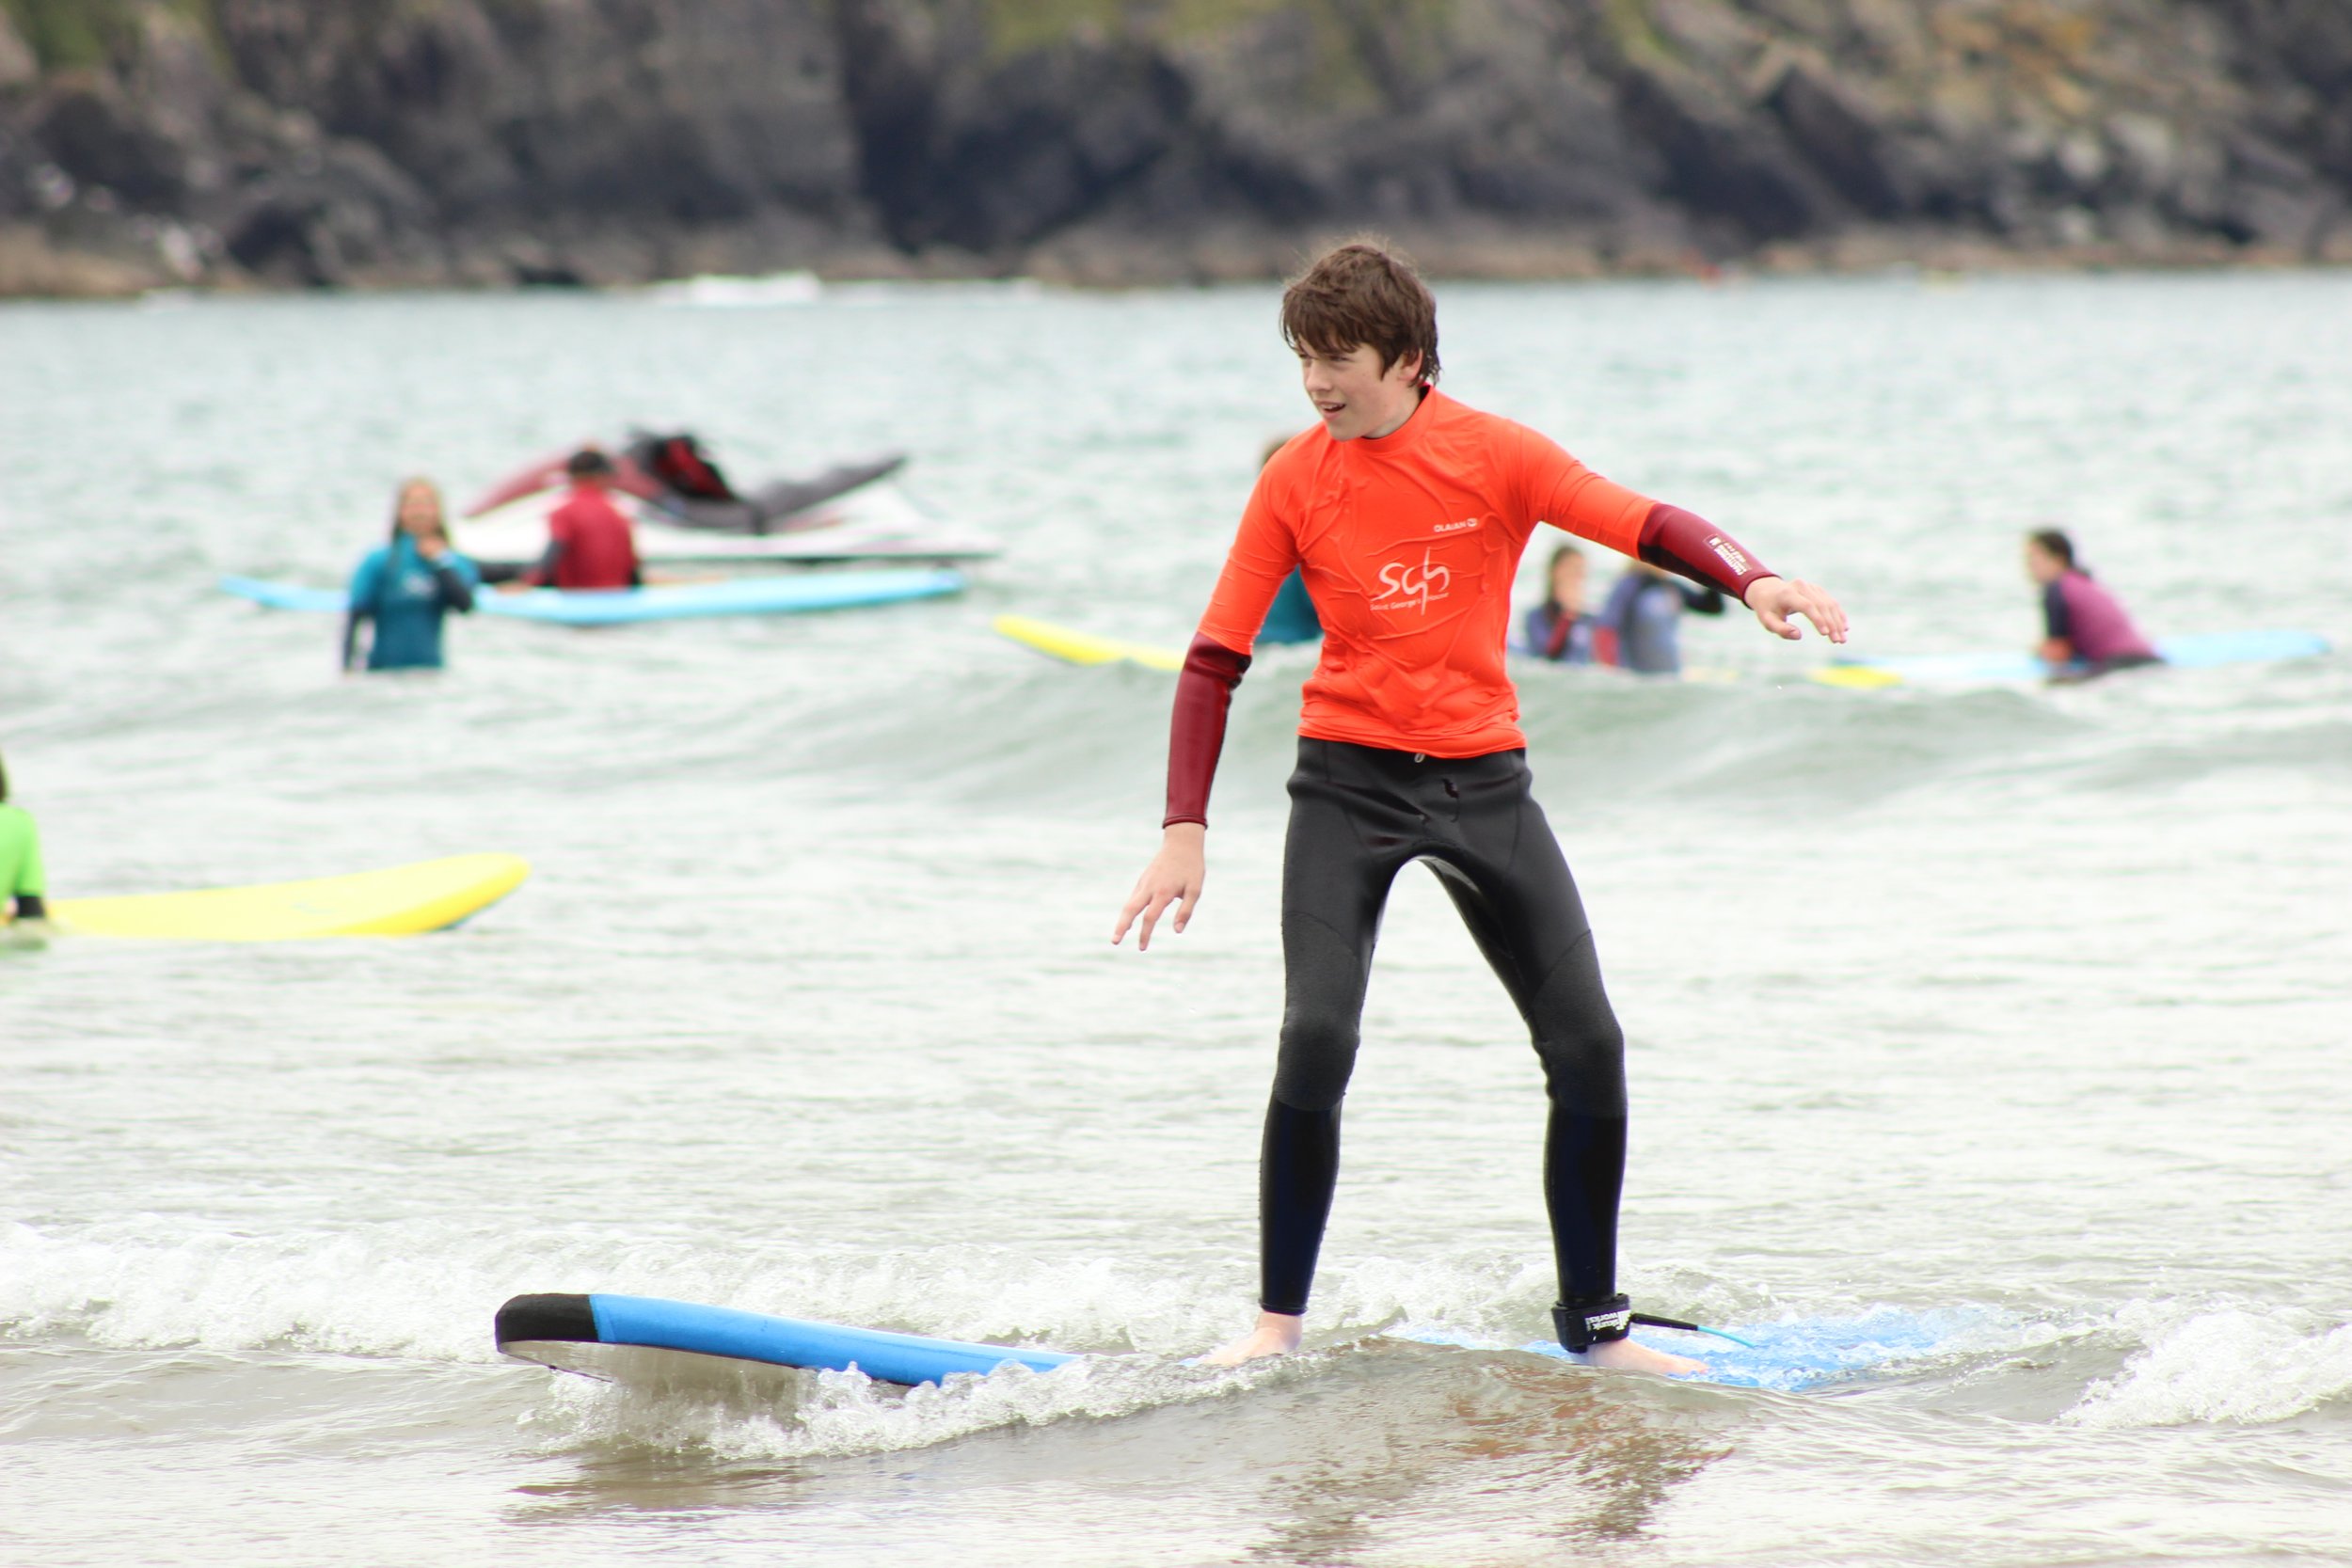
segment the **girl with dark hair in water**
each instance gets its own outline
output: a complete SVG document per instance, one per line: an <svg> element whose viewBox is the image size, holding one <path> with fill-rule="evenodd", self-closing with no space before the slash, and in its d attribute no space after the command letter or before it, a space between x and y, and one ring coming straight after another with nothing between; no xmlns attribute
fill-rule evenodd
<svg viewBox="0 0 2352 1568"><path fill-rule="evenodd" d="M1577 546L1563 544L1552 552L1546 573L1547 598L1528 612L1523 628L1528 652L1547 660L1573 664L1594 663L1596 621L1584 610L1584 593L1588 573L1587 561Z"/></svg>
<svg viewBox="0 0 2352 1568"><path fill-rule="evenodd" d="M2076 563L2072 539L2058 530L2040 530L2027 535L2024 554L2027 576L2042 587L2046 635L2035 653L2054 668L2084 664L2093 673L2161 661L2153 645L2139 633L2117 599Z"/></svg>

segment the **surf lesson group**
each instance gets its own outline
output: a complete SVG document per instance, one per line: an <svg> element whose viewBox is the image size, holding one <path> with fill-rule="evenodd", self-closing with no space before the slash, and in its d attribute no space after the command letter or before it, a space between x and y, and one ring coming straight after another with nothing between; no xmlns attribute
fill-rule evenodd
<svg viewBox="0 0 2352 1568"><path fill-rule="evenodd" d="M1266 458L1174 685L1160 842L1110 926L1113 945L1188 929L1206 889L1208 810L1232 699L1278 606L1302 597L1322 654L1303 690L1280 895L1285 991L1260 1142L1259 1288L1254 1323L1201 1359L1224 1367L1297 1351L1339 1173L1342 1120L1379 922L1395 877L1413 861L1429 865L1526 1025L1549 1104L1541 1181L1558 1284L1552 1326L1561 1353L1600 1370L1704 1376L1705 1362L1633 1341L1632 1326L1696 1327L1639 1309L1617 1287L1617 1214L1628 1162L1625 1045L1575 879L1535 798L1506 650L1645 669L1674 613L1738 604L1773 639L1845 643L1849 619L1831 591L1770 568L1757 548L1708 519L1594 473L1546 435L1459 403L1441 390L1437 301L1409 261L1385 244L1361 239L1328 249L1291 281L1280 298L1278 340L1292 353L1315 421ZM390 539L362 561L348 594L343 662L377 670L438 664L442 616L469 610L485 586L483 571L453 549L438 488L420 478L400 486ZM644 580L627 518L609 496L617 467L599 448L572 451L545 556L512 580L515 588L620 593ZM2098 672L2158 658L2111 595L2080 570L2065 535L2042 530L2026 543L2027 571L2044 591L2046 662ZM1615 626L1582 612L1583 552L1565 545L1551 559L1545 600L1515 633L1511 589L1538 524L1634 562ZM518 1354L557 1343L621 1342L621 1308L547 1307L583 1298L517 1297L539 1305L500 1318L500 1344ZM20 926L47 914L39 835L0 778L0 878ZM708 1326L641 1316L644 1343L712 1354ZM852 1365L872 1338L818 1353ZM963 1347L984 1371L1004 1347Z"/></svg>
<svg viewBox="0 0 2352 1568"><path fill-rule="evenodd" d="M362 557L346 595L341 667L353 673L439 669L445 664L443 627L448 613L470 614L486 581L511 594L536 587L570 594L607 594L642 589L649 579L637 549L631 518L612 498L619 467L598 446L584 446L563 464L569 491L548 514L546 554L532 566L485 570L453 544L442 493L434 480L419 475L402 481L395 495L389 538ZM1677 579L1677 569L1639 557L1631 559L1597 610L1586 607L1590 558L1574 543L1555 546L1544 569L1544 595L1511 628L1505 646L1514 655L1555 664L1616 669L1638 674L1677 675L1684 670L1677 624L1683 613L1722 616L1727 601L1720 586ZM2026 574L2041 590L2046 634L2032 651L2053 680L2077 680L2163 659L2108 589L2075 562L2073 540L2061 531L2037 528L2025 539ZM1272 643L1312 642L1324 631L1313 596L1295 568L1268 608L1255 640ZM1264 454L1268 463L1290 444L1277 440Z"/></svg>

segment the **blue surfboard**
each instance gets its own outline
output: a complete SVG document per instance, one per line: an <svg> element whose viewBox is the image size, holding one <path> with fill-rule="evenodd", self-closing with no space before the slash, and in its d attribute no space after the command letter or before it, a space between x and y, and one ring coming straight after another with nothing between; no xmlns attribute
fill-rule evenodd
<svg viewBox="0 0 2352 1568"><path fill-rule="evenodd" d="M1811 678L1824 684L1863 689L1897 686L1963 687L2029 683L2090 673L2088 665L2056 665L2021 652L1988 651L1867 658L1843 658L1811 673ZM2181 668L2206 668L2231 664L2278 661L2323 655L2331 649L2326 637L2291 628L2191 634L2159 640L2153 645L2166 665Z"/></svg>
<svg viewBox="0 0 2352 1568"><path fill-rule="evenodd" d="M218 582L223 591L266 608L297 611L342 613L348 609L349 600L346 592L235 576L225 576Z"/></svg>
<svg viewBox="0 0 2352 1568"><path fill-rule="evenodd" d="M497 1313L494 1336L501 1354L549 1368L628 1385L672 1385L757 1372L855 1370L878 1382L909 1386L937 1383L959 1373L985 1375L1009 1364L1045 1372L1080 1357L1046 1349L955 1341L647 1297L604 1294L536 1294L513 1297ZM1704 1360L1708 1370L1692 1380L1792 1392L1852 1380L1934 1354L1968 1326L1963 1312L1913 1313L1884 1308L1851 1318L1789 1321L1741 1327L1736 1335L1696 1336L1638 1329L1642 1342ZM1496 1351L1514 1348L1435 1330L1395 1333L1412 1342ZM1515 1347L1521 1353L1565 1360L1568 1353L1549 1340Z"/></svg>
<svg viewBox="0 0 2352 1568"><path fill-rule="evenodd" d="M643 1373L672 1370L644 1352L719 1359L774 1368L859 1371L878 1382L912 1386L940 1382L956 1373L986 1374L1009 1363L1046 1371L1077 1358L1060 1352L965 1342L807 1321L655 1298L608 1294L537 1294L513 1297L497 1313L494 1335L501 1353L534 1363L612 1381L636 1381Z"/></svg>
<svg viewBox="0 0 2352 1568"><path fill-rule="evenodd" d="M1738 1325L1735 1332L1705 1338L1636 1327L1631 1338L1649 1347L1703 1361L1707 1370L1676 1380L1796 1392L1856 1380L1938 1354L1977 1323L1969 1313L1961 1311L1914 1312L1883 1308L1851 1317L1808 1319ZM1489 1349L1500 1348L1473 1338L1425 1329L1398 1335L1416 1342ZM1516 1347L1524 1353L1567 1361L1570 1354L1555 1341L1537 1341Z"/></svg>
<svg viewBox="0 0 2352 1568"><path fill-rule="evenodd" d="M487 589L475 594L475 609L486 615L566 626L605 626L680 619L803 612L869 606L955 594L966 586L961 573L939 568L878 568L735 578L718 581L600 592L534 589L507 594ZM343 612L349 606L345 593L230 575L219 580L223 591L268 608L306 611Z"/></svg>

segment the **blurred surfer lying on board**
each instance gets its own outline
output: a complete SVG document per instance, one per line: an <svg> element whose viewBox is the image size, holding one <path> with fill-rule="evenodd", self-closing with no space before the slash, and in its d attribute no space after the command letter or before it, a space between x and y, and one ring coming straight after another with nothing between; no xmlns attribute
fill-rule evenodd
<svg viewBox="0 0 2352 1568"><path fill-rule="evenodd" d="M2091 674L2161 661L2153 647L2137 630L2117 599L2075 563L2073 543L2063 531L2044 530L2027 535L2024 552L2026 575L2042 587L2046 636L2035 650L2038 657L2054 667L2083 665Z"/></svg>
<svg viewBox="0 0 2352 1568"><path fill-rule="evenodd" d="M1515 570L1538 521L1674 571L1745 603L1770 633L1797 640L1800 614L1835 642L1845 640L1845 615L1827 592L1769 572L1752 551L1698 516L1603 480L1542 435L1440 393L1434 298L1406 261L1375 243L1349 243L1322 257L1284 293L1279 322L1321 424L1294 438L1262 471L1179 681L1172 722L1163 844L1118 917L1114 943L1137 923L1144 948L1164 912L1184 931L1203 888L1206 810L1232 694L1250 662L1252 635L1287 574L1300 567L1326 627L1321 660L1306 685L1282 883L1286 1000L1261 1161L1262 1291L1257 1327L1210 1357L1220 1365L1296 1350L1337 1176L1341 1105L1353 1067L1375 936L1392 879L1409 861L1428 862L1529 1026L1550 1100L1544 1178L1561 1289L1554 1322L1564 1345L1599 1366L1672 1373L1699 1367L1626 1338L1632 1307L1616 1288L1616 1225L1628 1132L1623 1036L1605 994L1589 924L1561 849L1534 798L1504 651Z"/></svg>
<svg viewBox="0 0 2352 1568"><path fill-rule="evenodd" d="M373 624L364 667L371 672L443 666L442 624L446 610L470 613L481 579L475 564L455 551L450 542L440 493L431 481L418 477L405 482L398 492L389 541L365 556L352 580L342 643L342 667L350 671L358 658L358 631L363 621Z"/></svg>
<svg viewBox="0 0 2352 1568"><path fill-rule="evenodd" d="M1683 669L1678 641L1678 620L1686 612L1713 616L1724 613L1724 594L1714 585L1697 589L1673 579L1663 570L1637 561L1615 584L1597 617L1596 646L1599 661L1642 673L1677 674Z"/></svg>

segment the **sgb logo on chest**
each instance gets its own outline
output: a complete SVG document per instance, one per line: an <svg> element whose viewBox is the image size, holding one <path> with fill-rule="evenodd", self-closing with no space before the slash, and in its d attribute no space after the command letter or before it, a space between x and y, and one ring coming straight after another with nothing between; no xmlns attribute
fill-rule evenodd
<svg viewBox="0 0 2352 1568"><path fill-rule="evenodd" d="M1452 573L1447 566L1433 562L1426 547L1420 562L1391 562L1379 568L1378 578L1385 591L1372 600L1374 607L1388 610L1417 608L1425 610L1431 601L1448 596Z"/></svg>

